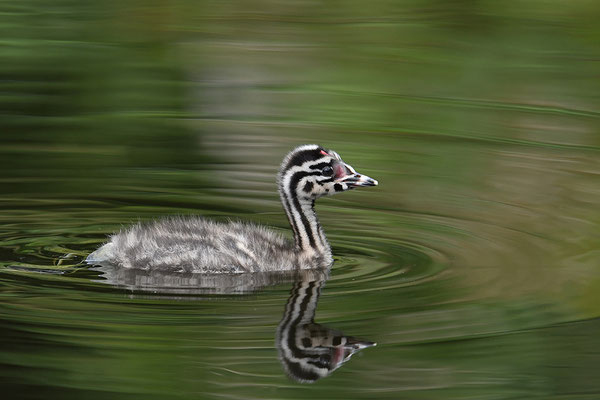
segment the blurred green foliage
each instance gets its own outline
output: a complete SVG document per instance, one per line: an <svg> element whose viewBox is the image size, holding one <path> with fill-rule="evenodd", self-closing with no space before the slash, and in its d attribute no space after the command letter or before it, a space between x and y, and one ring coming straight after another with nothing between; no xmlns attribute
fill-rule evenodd
<svg viewBox="0 0 600 400"><path fill-rule="evenodd" d="M272 347L272 336L285 301L287 288L276 288L252 297L181 301L138 298L80 279L54 275L2 274L2 382L21 391L23 398L165 397L350 398L596 398L598 307L598 152L600 148L600 46L600 2L587 0L479 0L335 1L55 0L25 0L0 3L0 256L2 265L40 266L57 273L70 267L51 267L58 254L85 255L122 224L165 214L188 213L249 219L286 229L273 182L278 163L289 147L315 141L338 151L345 160L382 183L378 188L324 200L317 206L338 260L320 305L320 320L381 343L317 386L301 389L285 380Z"/></svg>

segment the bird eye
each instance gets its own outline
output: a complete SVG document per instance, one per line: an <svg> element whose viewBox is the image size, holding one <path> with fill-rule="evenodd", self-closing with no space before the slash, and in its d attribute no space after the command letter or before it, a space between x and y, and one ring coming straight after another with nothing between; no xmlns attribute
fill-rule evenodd
<svg viewBox="0 0 600 400"><path fill-rule="evenodd" d="M332 176L334 171L333 172L333 168L329 166L325 166L321 171L324 176Z"/></svg>

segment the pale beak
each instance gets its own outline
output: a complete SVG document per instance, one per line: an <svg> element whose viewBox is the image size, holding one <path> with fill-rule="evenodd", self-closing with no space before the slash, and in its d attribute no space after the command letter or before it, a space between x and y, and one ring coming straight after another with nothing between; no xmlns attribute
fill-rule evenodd
<svg viewBox="0 0 600 400"><path fill-rule="evenodd" d="M356 172L353 167L343 162L339 162L335 167L336 182L345 183L347 184L349 189L350 188L372 186L378 186L378 181L365 175Z"/></svg>
<svg viewBox="0 0 600 400"><path fill-rule="evenodd" d="M353 171L353 173L349 175L344 176L339 181L347 184L349 188L359 187L376 186L378 185L378 181L365 175L360 174Z"/></svg>
<svg viewBox="0 0 600 400"><path fill-rule="evenodd" d="M359 187L376 186L378 185L378 181L365 175L362 175L357 173L357 174L352 175L342 181L350 187Z"/></svg>

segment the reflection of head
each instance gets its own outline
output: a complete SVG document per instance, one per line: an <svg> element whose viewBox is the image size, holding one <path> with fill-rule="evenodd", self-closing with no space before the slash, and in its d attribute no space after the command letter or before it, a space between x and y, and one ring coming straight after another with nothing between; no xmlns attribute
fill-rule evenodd
<svg viewBox="0 0 600 400"><path fill-rule="evenodd" d="M351 358L354 353L366 347L375 346L374 342L362 341L350 336L345 336L342 332L328 328L313 321L321 287L326 280L298 281L293 288L277 332L276 344L282 364L289 377L299 382L313 382L330 374Z"/></svg>

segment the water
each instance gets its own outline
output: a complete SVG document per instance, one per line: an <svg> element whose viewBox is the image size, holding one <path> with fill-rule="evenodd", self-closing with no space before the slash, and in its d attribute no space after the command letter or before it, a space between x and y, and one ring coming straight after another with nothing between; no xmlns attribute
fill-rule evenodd
<svg viewBox="0 0 600 400"><path fill-rule="evenodd" d="M492 2L374 2L372 7L355 1L328 6L305 2L138 3L134 1L81 4L63 0L52 5L32 0L2 6L0 193L0 380L9 398L219 398L594 399L599 397L600 268L599 264L600 134L597 15L600 10L594 2L514 2L510 7ZM281 158L293 146L314 141L335 150L351 165L380 181L380 186L320 200L316 207L337 259L328 278L256 277L240 282L200 282L191 278L157 280L150 277L116 278L80 263L107 235L132 222L173 214L200 214L221 220L232 218L259 222L289 234L273 181ZM311 283L322 286L314 321L319 327L378 344L361 350L337 370L313 384L299 383L286 376L275 340L295 289Z"/></svg>

